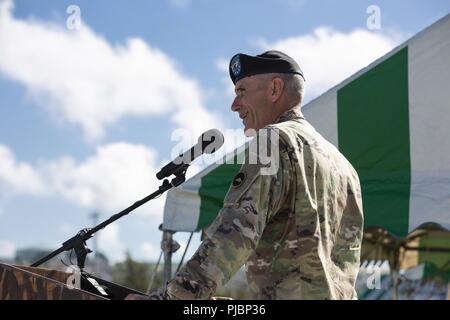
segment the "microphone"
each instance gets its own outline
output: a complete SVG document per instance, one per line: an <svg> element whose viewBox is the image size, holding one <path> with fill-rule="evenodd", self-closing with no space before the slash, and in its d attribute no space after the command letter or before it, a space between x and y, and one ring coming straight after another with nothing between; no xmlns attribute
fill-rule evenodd
<svg viewBox="0 0 450 320"><path fill-rule="evenodd" d="M156 175L159 180L163 179L173 174L183 167L187 167L191 162L199 156L205 153L207 154L211 154L215 152L223 145L224 141L224 136L218 129L212 129L205 132L200 136L196 145L195 145L189 150L180 155L171 162L164 166Z"/></svg>

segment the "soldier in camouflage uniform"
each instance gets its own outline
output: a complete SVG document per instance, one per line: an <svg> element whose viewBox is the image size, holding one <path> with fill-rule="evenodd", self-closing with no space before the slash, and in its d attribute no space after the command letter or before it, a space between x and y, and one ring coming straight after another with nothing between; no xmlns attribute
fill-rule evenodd
<svg viewBox="0 0 450 320"><path fill-rule="evenodd" d="M262 174L263 164L244 163L236 176L224 200L223 207L215 220L205 233L205 238L194 255L167 285L166 289L154 294L150 298L183 299L208 299L245 264L249 286L255 299L356 299L355 282L359 267L363 222L361 191L359 179L356 171L340 152L320 135L305 119L299 109L303 93L303 75L295 60L278 51L270 51L255 57L242 54L235 55L230 63L230 75L235 85L236 97L231 108L244 119L245 130L257 129L256 141L264 130L268 137L276 136L278 141L278 169L271 174Z"/></svg>

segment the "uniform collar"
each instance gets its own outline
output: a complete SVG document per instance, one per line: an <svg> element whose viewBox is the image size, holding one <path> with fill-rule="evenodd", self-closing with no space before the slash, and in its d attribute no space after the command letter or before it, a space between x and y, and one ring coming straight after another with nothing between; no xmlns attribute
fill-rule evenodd
<svg viewBox="0 0 450 320"><path fill-rule="evenodd" d="M287 121L304 119L304 117L301 111L300 112L300 108L294 108L292 109L291 109L282 113L275 123L279 123Z"/></svg>

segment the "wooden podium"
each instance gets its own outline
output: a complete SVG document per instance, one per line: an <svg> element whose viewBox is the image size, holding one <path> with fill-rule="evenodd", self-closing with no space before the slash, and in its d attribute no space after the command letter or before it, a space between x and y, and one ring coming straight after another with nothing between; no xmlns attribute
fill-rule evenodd
<svg viewBox="0 0 450 320"><path fill-rule="evenodd" d="M73 274L49 269L4 264L0 263L0 300L123 300L128 294L133 293L143 294L143 293L109 282L93 276L85 277L80 277L79 288L69 285Z"/></svg>

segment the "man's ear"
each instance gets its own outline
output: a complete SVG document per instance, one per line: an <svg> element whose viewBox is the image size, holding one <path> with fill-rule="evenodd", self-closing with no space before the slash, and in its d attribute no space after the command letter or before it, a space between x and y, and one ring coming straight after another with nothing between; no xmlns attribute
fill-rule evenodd
<svg viewBox="0 0 450 320"><path fill-rule="evenodd" d="M284 90L284 81L280 78L277 77L273 79L272 78L270 90L270 96L272 103L276 102L281 96Z"/></svg>

